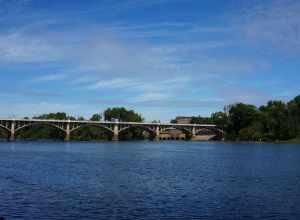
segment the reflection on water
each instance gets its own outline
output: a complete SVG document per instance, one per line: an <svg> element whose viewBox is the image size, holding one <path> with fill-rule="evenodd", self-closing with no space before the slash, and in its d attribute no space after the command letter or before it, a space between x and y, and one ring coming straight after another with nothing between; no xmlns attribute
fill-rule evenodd
<svg viewBox="0 0 300 220"><path fill-rule="evenodd" d="M63 143L18 142L14 143L0 143L0 215L10 219L300 219L300 145L260 144L239 144L184 142L129 142L113 143L109 142L93 143Z"/></svg>

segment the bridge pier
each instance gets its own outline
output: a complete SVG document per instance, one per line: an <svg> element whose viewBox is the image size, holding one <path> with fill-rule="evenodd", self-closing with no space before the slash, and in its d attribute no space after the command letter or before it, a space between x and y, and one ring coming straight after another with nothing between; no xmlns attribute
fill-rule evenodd
<svg viewBox="0 0 300 220"><path fill-rule="evenodd" d="M10 137L9 135L8 141L12 141L10 142L15 141L15 132L10 132Z"/></svg>
<svg viewBox="0 0 300 220"><path fill-rule="evenodd" d="M65 136L64 141L70 141L70 132L67 132L67 130Z"/></svg>
<svg viewBox="0 0 300 220"><path fill-rule="evenodd" d="M160 139L160 128L158 125L155 129L155 136L154 140L157 141L161 140Z"/></svg>
<svg viewBox="0 0 300 220"><path fill-rule="evenodd" d="M192 134L191 138L192 142L193 140L197 140L196 133L196 129L194 126L192 129Z"/></svg>
<svg viewBox="0 0 300 220"><path fill-rule="evenodd" d="M70 123L69 121L66 125L65 136L64 140L66 141L70 141Z"/></svg>
<svg viewBox="0 0 300 220"><path fill-rule="evenodd" d="M112 141L119 141L119 128L118 124L114 124L113 129L113 134Z"/></svg>

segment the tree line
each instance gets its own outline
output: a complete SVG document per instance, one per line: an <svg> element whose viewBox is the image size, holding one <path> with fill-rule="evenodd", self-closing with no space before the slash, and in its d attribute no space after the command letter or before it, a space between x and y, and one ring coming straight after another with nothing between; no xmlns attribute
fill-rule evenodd
<svg viewBox="0 0 300 220"><path fill-rule="evenodd" d="M300 95L288 102L278 101L270 101L266 104L259 107L249 104L241 103L225 106L223 111L212 113L210 117L204 117L198 116L192 117L191 123L198 124L215 124L224 131L224 139L230 141L275 141L300 140ZM33 118L37 119L78 120L88 120L97 121L104 120L111 121L115 119L122 121L143 122L144 120L141 114L123 107L107 108L103 114L95 114L88 118L70 116L63 112L44 114ZM57 129L52 127L45 127L37 124L37 126L24 128L17 135L18 138L27 139L63 139L65 134ZM75 130L70 137L74 140L107 140L111 138L111 134L104 129L88 126ZM141 139L145 139L145 130L138 128L131 128L120 134L120 139L126 140ZM7 137L7 132L0 128L0 137ZM174 124L177 120L171 120Z"/></svg>
<svg viewBox="0 0 300 220"><path fill-rule="evenodd" d="M300 95L288 102L278 101L270 101L265 105L258 107L250 104L238 103L226 106L223 111L215 112L209 117L192 117L192 123L211 124L215 124L225 132L225 140L234 141L275 141L300 140Z"/></svg>

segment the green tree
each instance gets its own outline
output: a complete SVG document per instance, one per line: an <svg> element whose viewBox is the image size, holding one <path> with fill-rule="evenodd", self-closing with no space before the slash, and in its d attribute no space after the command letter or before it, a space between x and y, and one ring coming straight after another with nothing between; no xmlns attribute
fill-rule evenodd
<svg viewBox="0 0 300 220"><path fill-rule="evenodd" d="M69 119L69 118L65 112L56 112L58 113L54 113L44 114L39 116L33 117L36 119L50 119L61 120L65 120Z"/></svg>
<svg viewBox="0 0 300 220"><path fill-rule="evenodd" d="M76 119L79 121L85 121L85 118L82 116L80 116Z"/></svg>
<svg viewBox="0 0 300 220"><path fill-rule="evenodd" d="M89 119L92 121L101 121L102 118L100 114L93 114L91 118Z"/></svg>
<svg viewBox="0 0 300 220"><path fill-rule="evenodd" d="M224 112L214 112L216 113L212 113L211 118L212 123L215 124L215 125L223 130L225 130L227 126L228 122L228 117L226 113Z"/></svg>
<svg viewBox="0 0 300 220"><path fill-rule="evenodd" d="M269 101L267 105L266 106L262 106L261 105L260 110L263 116L262 119L264 130L265 136L273 140L286 140L290 138L289 129L288 111L287 106L284 102L280 101Z"/></svg>
<svg viewBox="0 0 300 220"><path fill-rule="evenodd" d="M252 141L254 140L255 132L256 132L254 128L255 127L250 126L248 127L242 128L239 132L239 140L248 141Z"/></svg>
<svg viewBox="0 0 300 220"><path fill-rule="evenodd" d="M296 96L292 101L288 102L287 107L288 107L289 123L290 132L290 136L294 138L296 137L300 137L300 96Z"/></svg>
<svg viewBox="0 0 300 220"><path fill-rule="evenodd" d="M200 115L196 117L192 117L191 122L191 124L211 124L213 123L211 118L209 117L201 117Z"/></svg>
<svg viewBox="0 0 300 220"><path fill-rule="evenodd" d="M242 103L237 103L239 104L232 105L229 110L227 130L228 136L228 138L233 139L239 139L240 130L248 127L253 125L256 121L258 118L259 114L258 110L255 106Z"/></svg>
<svg viewBox="0 0 300 220"><path fill-rule="evenodd" d="M172 119L171 118L170 123L176 124L177 123L176 119Z"/></svg>
<svg viewBox="0 0 300 220"><path fill-rule="evenodd" d="M153 120L152 123L161 123L161 121L159 120Z"/></svg>
<svg viewBox="0 0 300 220"><path fill-rule="evenodd" d="M140 122L144 121L144 120L141 115L137 113L132 110L127 110L126 108L122 107L115 107L113 108L109 108L104 111L104 116L105 120L110 121L114 119L118 119L120 121L136 122Z"/></svg>

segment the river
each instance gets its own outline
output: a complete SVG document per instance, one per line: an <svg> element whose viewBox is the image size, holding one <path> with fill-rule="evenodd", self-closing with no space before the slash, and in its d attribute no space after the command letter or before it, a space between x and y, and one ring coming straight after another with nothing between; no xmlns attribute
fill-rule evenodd
<svg viewBox="0 0 300 220"><path fill-rule="evenodd" d="M7 219L137 219L273 219L300 219L300 145L294 144L251 144L207 142L168 141L158 142L143 141L139 142L121 142L117 143L109 142L72 142L68 143L58 142L30 142L0 143L0 215Z"/></svg>

